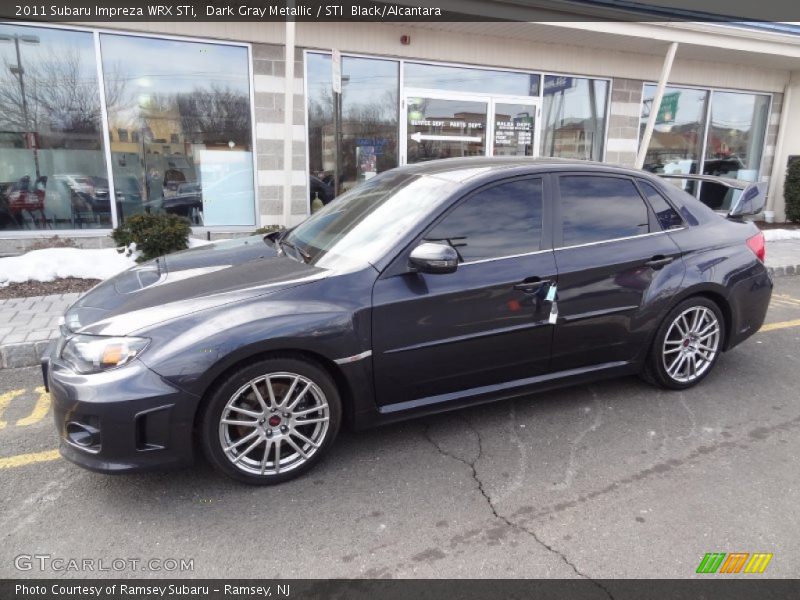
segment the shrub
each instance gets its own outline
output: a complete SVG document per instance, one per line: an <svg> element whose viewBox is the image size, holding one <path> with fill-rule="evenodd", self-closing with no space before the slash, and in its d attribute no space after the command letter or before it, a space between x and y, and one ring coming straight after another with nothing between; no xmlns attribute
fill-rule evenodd
<svg viewBox="0 0 800 600"><path fill-rule="evenodd" d="M789 162L785 179L784 186L785 207L787 220L795 222L800 222L800 158L794 158Z"/></svg>
<svg viewBox="0 0 800 600"><path fill-rule="evenodd" d="M171 214L145 214L136 215L126 218L125 222L113 231L111 235L118 246L127 246L135 242L137 250L141 251L140 262L170 253L188 248L188 237L190 233L190 222L184 218Z"/></svg>

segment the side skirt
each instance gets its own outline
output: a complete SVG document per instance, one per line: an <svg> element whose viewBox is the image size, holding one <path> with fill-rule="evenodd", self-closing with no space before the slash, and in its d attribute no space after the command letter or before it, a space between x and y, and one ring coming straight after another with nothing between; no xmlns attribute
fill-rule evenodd
<svg viewBox="0 0 800 600"><path fill-rule="evenodd" d="M618 361L561 371L489 386L484 386L463 391L427 397L378 407L377 413L362 413L355 416L355 428L360 429L436 413L440 413L476 405L523 396L553 389L604 379L634 374L638 372L641 366L639 362Z"/></svg>

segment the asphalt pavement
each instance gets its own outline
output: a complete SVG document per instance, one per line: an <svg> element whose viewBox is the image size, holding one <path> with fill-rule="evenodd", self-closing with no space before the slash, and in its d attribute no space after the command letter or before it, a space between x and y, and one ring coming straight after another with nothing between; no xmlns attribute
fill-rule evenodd
<svg viewBox="0 0 800 600"><path fill-rule="evenodd" d="M0 370L0 577L239 577L243 578L414 577L489 577L692 578L704 554L711 552L766 552L774 555L761 577L796 577L800 569L800 394L800 277L778 278L765 329L722 357L714 372L699 386L684 392L659 391L634 378L610 380L361 432L343 432L328 459L302 478L273 488L251 488L225 479L202 462L190 470L113 477L87 472L57 457L53 420L38 368ZM95 571L82 570L89 559Z"/></svg>

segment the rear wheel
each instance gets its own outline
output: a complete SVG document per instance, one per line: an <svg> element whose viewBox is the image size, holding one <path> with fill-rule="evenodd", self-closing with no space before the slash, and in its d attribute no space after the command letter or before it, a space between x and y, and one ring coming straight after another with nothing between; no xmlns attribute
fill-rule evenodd
<svg viewBox="0 0 800 600"><path fill-rule="evenodd" d="M653 341L643 375L650 382L669 389L685 389L697 384L712 370L721 352L725 333L723 316L717 304L705 297L693 297L682 302L672 310L660 327Z"/></svg>
<svg viewBox="0 0 800 600"><path fill-rule="evenodd" d="M326 371L315 363L293 358L275 358L258 361L234 373L213 392L202 419L202 441L206 455L216 468L232 478L251 484L267 485L289 480L303 473L319 461L331 445L338 432L341 419L341 403L336 386Z"/></svg>

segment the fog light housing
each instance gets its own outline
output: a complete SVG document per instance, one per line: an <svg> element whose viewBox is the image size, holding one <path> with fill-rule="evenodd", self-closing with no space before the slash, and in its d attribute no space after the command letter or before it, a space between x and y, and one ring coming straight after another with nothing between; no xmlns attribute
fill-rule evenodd
<svg viewBox="0 0 800 600"><path fill-rule="evenodd" d="M84 450L95 453L99 451L100 447L100 433L98 429L94 427L73 421L66 424L65 433L67 441L71 444Z"/></svg>

